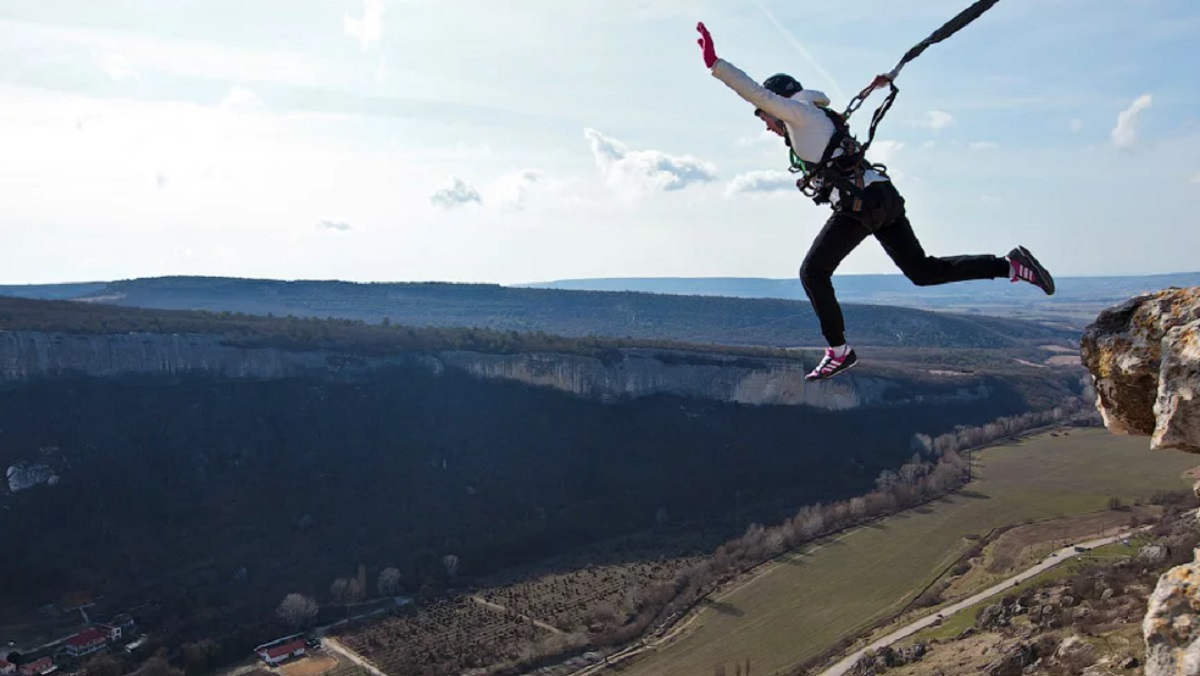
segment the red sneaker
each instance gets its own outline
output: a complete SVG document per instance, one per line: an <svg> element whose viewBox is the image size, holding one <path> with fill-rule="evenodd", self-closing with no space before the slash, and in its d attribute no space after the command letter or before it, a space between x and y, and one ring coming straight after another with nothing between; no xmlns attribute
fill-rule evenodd
<svg viewBox="0 0 1200 676"><path fill-rule="evenodd" d="M1011 282L1025 281L1040 288L1048 295L1053 295L1055 291L1055 282L1050 274L1024 246L1018 246L1009 253L1008 258L1012 275Z"/></svg>
<svg viewBox="0 0 1200 676"><path fill-rule="evenodd" d="M833 348L827 348L824 357L814 370L805 376L806 381L827 379L837 375L857 365L857 358L853 348L841 357L836 357Z"/></svg>

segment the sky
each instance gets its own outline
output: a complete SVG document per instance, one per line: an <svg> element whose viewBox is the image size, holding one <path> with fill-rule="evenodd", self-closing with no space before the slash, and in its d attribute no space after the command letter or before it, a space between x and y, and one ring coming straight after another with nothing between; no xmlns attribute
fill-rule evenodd
<svg viewBox="0 0 1200 676"><path fill-rule="evenodd" d="M0 284L43 283L180 275L367 281L537 282L564 278L697 276L792 277L829 213L796 191L782 140L768 134L746 104L704 68L694 26L704 20L720 55L759 80L782 71L833 97L835 109L970 1L966 0L595 0L486 2L482 0L0 0ZM1200 271L1200 39L1200 5L1190 0L1002 0L979 20L908 65L897 80L900 96L880 128L870 158L888 166L926 250L933 255L1005 252L1021 243L1058 277ZM838 274L897 272L876 241L868 240L845 260ZM861 139L879 93L851 121Z"/></svg>

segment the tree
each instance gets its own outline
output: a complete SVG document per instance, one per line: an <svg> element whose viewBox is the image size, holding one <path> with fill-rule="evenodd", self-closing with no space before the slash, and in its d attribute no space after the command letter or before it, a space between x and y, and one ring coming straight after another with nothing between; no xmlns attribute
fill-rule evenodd
<svg viewBox="0 0 1200 676"><path fill-rule="evenodd" d="M306 626L317 616L319 609L317 602L311 598L295 592L287 595L277 610L277 615L288 624L295 628L300 628Z"/></svg>
<svg viewBox="0 0 1200 676"><path fill-rule="evenodd" d="M447 576L451 578L456 576L459 564L459 558L455 555L449 554L444 556L442 560Z"/></svg>
<svg viewBox="0 0 1200 676"><path fill-rule="evenodd" d="M184 654L185 672L191 674L204 673L219 658L221 650L219 645L211 639L204 639L196 642L184 644L182 648Z"/></svg>
<svg viewBox="0 0 1200 676"><path fill-rule="evenodd" d="M399 569L395 567L387 567L379 574L378 581L378 590L381 595L388 596L395 594L399 591L402 576Z"/></svg>
<svg viewBox="0 0 1200 676"><path fill-rule="evenodd" d="M176 668L171 667L166 658L161 655L156 655L145 662L134 674L134 676L184 676L183 672Z"/></svg>
<svg viewBox="0 0 1200 676"><path fill-rule="evenodd" d="M349 589L351 585L351 579L343 577L338 577L331 585L330 591L333 601L338 604L343 604L347 602L349 594Z"/></svg>
<svg viewBox="0 0 1200 676"><path fill-rule="evenodd" d="M365 595L365 590L363 585L358 578L352 578L349 581L345 591L345 603L356 603L362 600Z"/></svg>
<svg viewBox="0 0 1200 676"><path fill-rule="evenodd" d="M95 656L84 665L84 676L121 676L124 672L122 665L108 653Z"/></svg>
<svg viewBox="0 0 1200 676"><path fill-rule="evenodd" d="M899 480L899 476L892 470L885 469L880 474L875 481L877 488L885 491L895 485Z"/></svg>

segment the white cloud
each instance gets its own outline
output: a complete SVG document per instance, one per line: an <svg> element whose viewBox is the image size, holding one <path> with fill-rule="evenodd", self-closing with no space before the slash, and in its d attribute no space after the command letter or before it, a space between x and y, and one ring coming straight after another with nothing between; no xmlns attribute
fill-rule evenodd
<svg viewBox="0 0 1200 676"><path fill-rule="evenodd" d="M1152 106L1152 95L1146 94L1139 97L1125 110L1119 114L1116 125L1111 132L1112 141L1118 148L1125 149L1131 148L1136 144L1138 137L1136 125L1139 114Z"/></svg>
<svg viewBox="0 0 1200 676"><path fill-rule="evenodd" d="M1190 180L1190 183L1195 184L1200 184L1200 173L1196 173Z"/></svg>
<svg viewBox="0 0 1200 676"><path fill-rule="evenodd" d="M726 187L725 196L729 198L741 195L756 193L766 193L796 190L796 181L798 176L789 172L774 170L759 170L741 174L733 178Z"/></svg>
<svg viewBox="0 0 1200 676"><path fill-rule="evenodd" d="M991 195L982 195L979 200L981 204L992 206L1003 204L1006 201L1002 198L997 196Z"/></svg>
<svg viewBox="0 0 1200 676"><path fill-rule="evenodd" d="M164 172L160 171L156 173L155 180L156 184L159 189L163 189L167 186L169 179L168 175Z"/></svg>
<svg viewBox="0 0 1200 676"><path fill-rule="evenodd" d="M597 166L610 186L621 188L633 194L640 194L645 192L682 190L691 184L713 182L717 177L716 166L690 155L676 156L657 150L631 150L624 144L593 129L587 128L583 133L589 143Z"/></svg>
<svg viewBox="0 0 1200 676"><path fill-rule="evenodd" d="M1078 132L1082 130L1084 125L1083 120L1079 118L1075 118L1069 121L1069 127L1070 131L1074 132Z"/></svg>
<svg viewBox="0 0 1200 676"><path fill-rule="evenodd" d="M266 110L266 105L256 93L246 87L240 86L233 86L219 104L222 109L234 112L256 112Z"/></svg>
<svg viewBox="0 0 1200 676"><path fill-rule="evenodd" d="M121 82L136 77L135 71L131 59L121 53L113 52L106 52L99 58L101 66L111 79L117 82Z"/></svg>
<svg viewBox="0 0 1200 676"><path fill-rule="evenodd" d="M430 203L446 210L472 203L482 205L482 197L477 189L459 177L453 176L435 190L429 198Z"/></svg>
<svg viewBox="0 0 1200 676"><path fill-rule="evenodd" d="M348 222L344 221L321 220L315 225L318 229L344 232L349 231L352 227Z"/></svg>
<svg viewBox="0 0 1200 676"><path fill-rule="evenodd" d="M1000 147L998 143L987 141L978 141L969 143L968 147L975 151L996 149Z"/></svg>
<svg viewBox="0 0 1200 676"><path fill-rule="evenodd" d="M481 202L490 207L505 210L521 210L525 208L539 183L545 184L545 174L539 170L529 169L502 176L489 184L485 189Z"/></svg>
<svg viewBox="0 0 1200 676"><path fill-rule="evenodd" d="M953 124L956 120L952 115L946 112L938 110L927 111L922 121L918 124L922 126L938 131Z"/></svg>
<svg viewBox="0 0 1200 676"><path fill-rule="evenodd" d="M364 0L363 18L359 19L348 15L344 15L343 28L346 35L358 39L364 52L379 41L383 34L384 22L383 24L384 5L382 0Z"/></svg>

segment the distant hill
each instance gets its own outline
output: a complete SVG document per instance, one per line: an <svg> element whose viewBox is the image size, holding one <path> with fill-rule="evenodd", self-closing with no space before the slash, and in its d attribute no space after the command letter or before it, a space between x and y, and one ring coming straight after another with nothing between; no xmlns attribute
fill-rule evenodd
<svg viewBox="0 0 1200 676"><path fill-rule="evenodd" d="M89 282L85 283L74 283L35 285L0 285L0 296L29 298L47 300L63 300L72 299L99 292L106 286L106 282Z"/></svg>
<svg viewBox="0 0 1200 676"><path fill-rule="evenodd" d="M638 278L604 278L570 279L514 285L520 288L535 288L598 291L634 291L652 293L760 298L807 299L798 278L783 279L724 277L642 277ZM836 275L835 280L839 296L852 302L876 302L882 299L906 300L911 305L933 305L965 300L1011 302L1015 295L1005 280L984 280L918 288L900 274L875 275ZM1139 293L1175 286L1200 286L1200 272L1142 276L1080 277L1056 278L1056 294L1044 302L1056 303L1099 300L1106 301L1124 300Z"/></svg>
<svg viewBox="0 0 1200 676"><path fill-rule="evenodd" d="M258 315L330 317L437 327L483 327L502 331L539 332L568 337L601 336L709 344L765 346L811 346L823 344L817 322L807 301L780 299L522 288L483 284L415 283L357 283L334 281L290 281L203 277L162 277L86 285L76 296L54 286L0 288L0 293L147 308L238 312ZM888 305L847 304L844 308L851 336L855 344L897 347L1006 348L1035 342L1077 340L1078 331L1026 321L936 313Z"/></svg>
<svg viewBox="0 0 1200 676"><path fill-rule="evenodd" d="M881 304L928 309L949 310L1006 316L1024 316L1032 318L1065 318L1088 322L1101 309L1142 293L1175 286L1183 287L1200 285L1200 272L1140 276L1072 277L1056 278L1057 293L1050 298L1026 284L1015 288L1005 280L982 280L919 288L901 275L837 275L834 279L839 298L850 303ZM708 278L658 278L606 278L558 280L520 285L529 288L600 291L635 291L653 293L732 297L807 300L798 278L781 279L724 277Z"/></svg>

